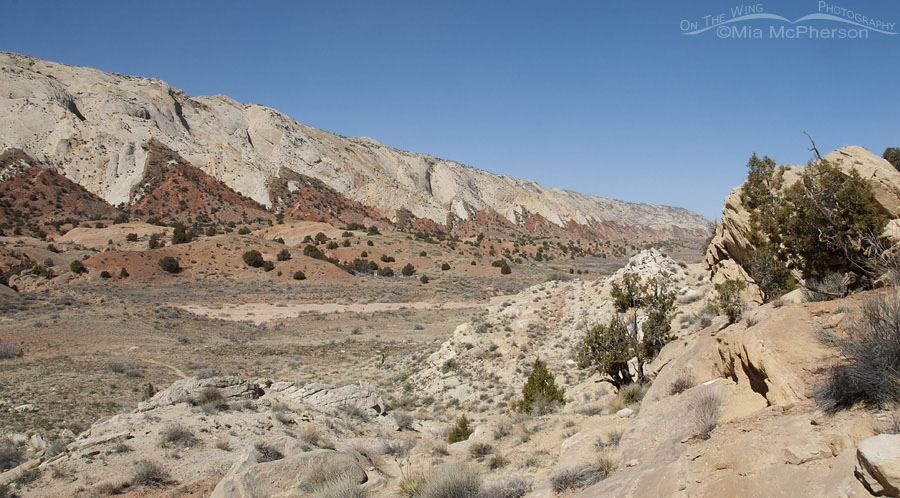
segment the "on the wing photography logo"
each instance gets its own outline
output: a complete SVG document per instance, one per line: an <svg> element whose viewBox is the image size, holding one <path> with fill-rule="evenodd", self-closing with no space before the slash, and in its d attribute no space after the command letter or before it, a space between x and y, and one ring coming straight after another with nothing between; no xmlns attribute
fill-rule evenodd
<svg viewBox="0 0 900 498"><path fill-rule="evenodd" d="M712 31L718 38L727 39L820 40L844 39L849 40L864 40L876 36L889 36L896 35L896 24L893 20L885 19L873 13L845 8L840 5L821 0L817 4L816 11L793 20L787 17L767 11L763 3L737 5L724 12L709 14L693 19L682 19L679 24L682 34L691 36L702 35Z"/></svg>

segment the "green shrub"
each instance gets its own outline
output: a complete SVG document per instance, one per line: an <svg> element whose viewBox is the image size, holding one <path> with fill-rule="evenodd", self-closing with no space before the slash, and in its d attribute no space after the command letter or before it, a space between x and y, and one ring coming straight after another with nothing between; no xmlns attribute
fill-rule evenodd
<svg viewBox="0 0 900 498"><path fill-rule="evenodd" d="M326 244L326 248L329 250L333 250L338 248L338 243L334 241L331 241Z"/></svg>
<svg viewBox="0 0 900 498"><path fill-rule="evenodd" d="M379 235L380 233L377 227L375 226L370 226L367 231L367 234L370 235Z"/></svg>
<svg viewBox="0 0 900 498"><path fill-rule="evenodd" d="M532 370L523 389L523 398L513 405L513 410L518 412L543 414L551 410L555 405L564 406L566 402L564 389L557 386L554 378L547 368L545 363L538 358L534 362Z"/></svg>
<svg viewBox="0 0 900 498"><path fill-rule="evenodd" d="M393 270L389 267L383 267L378 269L377 274L378 276L383 277L392 277L395 275L394 274Z"/></svg>
<svg viewBox="0 0 900 498"><path fill-rule="evenodd" d="M294 272L293 277L294 280L305 280L306 276L304 272L299 270Z"/></svg>
<svg viewBox="0 0 900 498"><path fill-rule="evenodd" d="M211 237L217 235L217 231L215 227L214 226L210 226L206 229L205 234L207 237Z"/></svg>
<svg viewBox="0 0 900 498"><path fill-rule="evenodd" d="M710 310L715 313L725 315L731 324L736 323L741 319L745 303L740 293L746 288L746 284L742 280L734 279L726 279L728 280L714 285L717 295L714 301L710 305Z"/></svg>
<svg viewBox="0 0 900 498"><path fill-rule="evenodd" d="M469 421L465 415L461 415L457 420L455 425L451 429L448 436L448 441L450 444L466 440L474 432L469 426Z"/></svg>
<svg viewBox="0 0 900 498"><path fill-rule="evenodd" d="M625 323L617 315L611 318L609 324L599 324L589 330L576 350L577 361L581 368L596 368L599 373L610 376L612 384L618 387L632 382L633 379L628 366L628 362L634 355L632 335Z"/></svg>
<svg viewBox="0 0 900 498"><path fill-rule="evenodd" d="M248 228L250 227L243 226L238 230L238 234L242 235L246 235L250 233L252 231Z"/></svg>
<svg viewBox="0 0 900 498"><path fill-rule="evenodd" d="M442 262L441 269L442 271L446 271L451 269L451 267L449 263L444 262L443 264Z"/></svg>
<svg viewBox="0 0 900 498"><path fill-rule="evenodd" d="M76 274L82 274L87 272L86 268L80 260L75 260L71 262L69 267L72 272Z"/></svg>
<svg viewBox="0 0 900 498"><path fill-rule="evenodd" d="M268 272L273 270L275 266L273 262L271 261L264 261L262 267L265 272Z"/></svg>
<svg viewBox="0 0 900 498"><path fill-rule="evenodd" d="M187 232L185 225L177 224L174 228L173 234L171 240L173 245L185 243L190 242L191 238L190 234L191 233Z"/></svg>
<svg viewBox="0 0 900 498"><path fill-rule="evenodd" d="M313 498L362 498L364 495L352 473L345 472L332 476L327 479L325 483L316 489L313 494Z"/></svg>
<svg viewBox="0 0 900 498"><path fill-rule="evenodd" d="M511 273L511 269L507 262L504 261L501 265L500 267L501 273L502 275L506 275Z"/></svg>
<svg viewBox="0 0 900 498"><path fill-rule="evenodd" d="M126 241L130 242L134 242L138 240L138 235L135 233L130 233L126 234Z"/></svg>
<svg viewBox="0 0 900 498"><path fill-rule="evenodd" d="M130 276L126 268L122 267L120 270L119 275L120 278L126 278Z"/></svg>
<svg viewBox="0 0 900 498"><path fill-rule="evenodd" d="M900 171L900 148L890 147L891 148L886 148L883 154L883 158L887 160L894 168Z"/></svg>
<svg viewBox="0 0 900 498"><path fill-rule="evenodd" d="M180 270L180 266L178 261L173 257L169 256L165 256L158 260L158 264L160 268L169 273L178 273Z"/></svg>
<svg viewBox="0 0 900 498"><path fill-rule="evenodd" d="M416 271L414 267L411 263L407 263L401 270L401 274L404 276L411 276L416 273Z"/></svg>
<svg viewBox="0 0 900 498"><path fill-rule="evenodd" d="M100 272L100 277L104 279L108 279L112 277L111 273L109 271L105 270L104 270Z"/></svg>
<svg viewBox="0 0 900 498"><path fill-rule="evenodd" d="M382 254L382 255L380 258L381 261L386 263L389 262L395 262L395 258L387 255L386 254Z"/></svg>
<svg viewBox="0 0 900 498"><path fill-rule="evenodd" d="M161 245L160 238L160 234L151 234L148 240L148 248L152 250L157 248L162 246Z"/></svg>
<svg viewBox="0 0 900 498"><path fill-rule="evenodd" d="M258 268L263 266L264 262L262 254L257 250L251 250L244 253L242 257L245 264L251 267Z"/></svg>
<svg viewBox="0 0 900 498"><path fill-rule="evenodd" d="M328 237L322 232L318 232L314 237L314 241L317 243L322 243L328 241Z"/></svg>
<svg viewBox="0 0 900 498"><path fill-rule="evenodd" d="M423 284L427 284L429 281L429 277L426 276L428 275L422 275L419 280Z"/></svg>

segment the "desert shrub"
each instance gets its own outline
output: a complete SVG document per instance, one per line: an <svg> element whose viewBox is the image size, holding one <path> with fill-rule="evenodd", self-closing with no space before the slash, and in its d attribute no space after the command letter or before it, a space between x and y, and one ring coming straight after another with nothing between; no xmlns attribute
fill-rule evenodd
<svg viewBox="0 0 900 498"><path fill-rule="evenodd" d="M181 224L176 224L174 228L172 237L171 241L173 245L186 243L191 241L191 234L187 231L185 226Z"/></svg>
<svg viewBox="0 0 900 498"><path fill-rule="evenodd" d="M575 466L557 470L550 476L551 486L556 493L561 493L567 490L584 488L592 485L600 481L606 477L599 469L592 465L585 464Z"/></svg>
<svg viewBox="0 0 900 498"><path fill-rule="evenodd" d="M401 497L408 498L414 498L420 496L426 480L420 475L410 475L402 478L398 488L398 493Z"/></svg>
<svg viewBox="0 0 900 498"><path fill-rule="evenodd" d="M294 272L293 277L294 280L304 280L306 279L306 275L303 271L297 270L299 271Z"/></svg>
<svg viewBox="0 0 900 498"><path fill-rule="evenodd" d="M120 278L127 278L130 276L126 268L122 267L120 270L119 275Z"/></svg>
<svg viewBox="0 0 900 498"><path fill-rule="evenodd" d="M377 227L375 226L370 226L367 231L367 234L370 235L379 235L380 233Z"/></svg>
<svg viewBox="0 0 900 498"><path fill-rule="evenodd" d="M257 442L254 446L257 453L257 462L261 463L281 460L284 456L281 452L269 445L263 442Z"/></svg>
<svg viewBox="0 0 900 498"><path fill-rule="evenodd" d="M10 359L23 356L23 351L21 347L17 344L0 341L0 359Z"/></svg>
<svg viewBox="0 0 900 498"><path fill-rule="evenodd" d="M0 498L15 498L16 495L14 495L11 489L11 487L7 484L0 483Z"/></svg>
<svg viewBox="0 0 900 498"><path fill-rule="evenodd" d="M900 148L890 147L886 148L883 154L883 158L887 160L894 168L900 171Z"/></svg>
<svg viewBox="0 0 900 498"><path fill-rule="evenodd" d="M474 442L470 444L469 449L469 453L472 457L480 460L493 452L493 447L489 444L482 442Z"/></svg>
<svg viewBox="0 0 900 498"><path fill-rule="evenodd" d="M13 468L19 465L22 461L23 456L22 453L14 443L8 439L2 439L0 442L0 472Z"/></svg>
<svg viewBox="0 0 900 498"><path fill-rule="evenodd" d="M395 262L395 258L391 256L385 255L387 254L382 254L380 258L381 261L384 262Z"/></svg>
<svg viewBox="0 0 900 498"><path fill-rule="evenodd" d="M242 256L243 260L248 266L258 268L263 266L264 262L262 254L257 250L251 250L246 252Z"/></svg>
<svg viewBox="0 0 900 498"><path fill-rule="evenodd" d="M148 248L151 249L155 249L162 246L163 245L160 241L161 235L159 234L151 234L148 240Z"/></svg>
<svg viewBox="0 0 900 498"><path fill-rule="evenodd" d="M367 240L366 243L367 246L372 247L374 246L374 242L371 240Z"/></svg>
<svg viewBox="0 0 900 498"><path fill-rule="evenodd" d="M160 432L160 443L162 446L173 445L178 445L186 447L192 446L197 442L192 432L184 425L177 423L170 423L163 428Z"/></svg>
<svg viewBox="0 0 900 498"><path fill-rule="evenodd" d="M268 272L273 270L275 266L273 262L271 261L264 261L262 267L265 272Z"/></svg>
<svg viewBox="0 0 900 498"><path fill-rule="evenodd" d="M480 496L484 498L519 498L530 492L532 487L531 481L523 477L517 476L510 476L490 483L484 486L481 492Z"/></svg>
<svg viewBox="0 0 900 498"><path fill-rule="evenodd" d="M414 267L411 263L407 263L401 270L401 274L404 276L411 276L416 273L416 271Z"/></svg>
<svg viewBox="0 0 900 498"><path fill-rule="evenodd" d="M135 233L130 233L126 234L126 241L131 242L136 242L138 239L138 235Z"/></svg>
<svg viewBox="0 0 900 498"><path fill-rule="evenodd" d="M815 397L820 406L831 412L861 403L874 407L883 407L900 401L900 313L900 292L892 289L883 295L871 297L863 303L860 314L852 318L843 335L828 331L820 332L819 337L822 342L835 348L839 351L840 362L829 369L822 385L817 388Z"/></svg>
<svg viewBox="0 0 900 498"><path fill-rule="evenodd" d="M196 398L192 400L193 404L200 406L208 411L222 410L227 409L228 406L226 401L220 390L214 387L206 387L200 391Z"/></svg>
<svg viewBox="0 0 900 498"><path fill-rule="evenodd" d="M112 277L112 275L109 271L105 270L104 270L100 272L100 277L104 279L108 279Z"/></svg>
<svg viewBox="0 0 900 498"><path fill-rule="evenodd" d="M46 451L46 457L51 458L66 451L67 446L72 442L68 439L60 439L55 441L50 445Z"/></svg>
<svg viewBox="0 0 900 498"><path fill-rule="evenodd" d="M695 383L693 376L690 372L682 372L675 377L669 385L668 392L671 395L677 395L693 387Z"/></svg>
<svg viewBox="0 0 900 498"><path fill-rule="evenodd" d="M506 275L511 273L511 269L507 262L504 261L501 265L500 267L501 273L502 275Z"/></svg>
<svg viewBox="0 0 900 498"><path fill-rule="evenodd" d="M383 277L392 277L395 275L394 274L393 270L389 267L383 267L378 269L377 274L378 276Z"/></svg>
<svg viewBox="0 0 900 498"><path fill-rule="evenodd" d="M381 454L388 455L397 458L401 458L407 456L412 448L415 444L415 442L410 440L386 439L381 441L378 449Z"/></svg>
<svg viewBox="0 0 900 498"><path fill-rule="evenodd" d="M740 293L746 288L746 284L742 280L734 279L728 279L721 283L715 284L716 297L710 304L710 309L715 313L725 315L728 319L730 323L736 323L741 319L745 303Z"/></svg>
<svg viewBox="0 0 900 498"><path fill-rule="evenodd" d="M429 475L418 498L478 498L481 488L481 476L465 464L448 464L440 467Z"/></svg>
<svg viewBox="0 0 900 498"><path fill-rule="evenodd" d="M40 468L31 468L33 469L23 470L11 481L18 486L26 485L36 480L40 477Z"/></svg>
<svg viewBox="0 0 900 498"><path fill-rule="evenodd" d="M129 377L141 377L143 372L143 365L139 363L114 361L110 361L107 365L107 367L111 372L128 376Z"/></svg>
<svg viewBox="0 0 900 498"><path fill-rule="evenodd" d="M624 432L622 429L611 429L605 436L605 438L598 437L596 444L598 450L602 451L607 449L612 448L618 447Z"/></svg>
<svg viewBox="0 0 900 498"><path fill-rule="evenodd" d="M170 480L169 473L158 463L147 460L141 460L136 463L132 471L131 484L136 487L145 486L150 487L165 486Z"/></svg>
<svg viewBox="0 0 900 498"><path fill-rule="evenodd" d="M276 257L277 261L286 261L291 259L291 255L289 250L285 248L286 249L283 249L278 253Z"/></svg>
<svg viewBox="0 0 900 498"><path fill-rule="evenodd" d="M87 273L87 269L80 260L75 260L70 263L69 269L74 273L77 274Z"/></svg>
<svg viewBox="0 0 900 498"><path fill-rule="evenodd" d="M158 260L158 264L161 269L169 273L178 273L181 269L178 260L173 257L169 256L165 256Z"/></svg>
<svg viewBox="0 0 900 498"><path fill-rule="evenodd" d="M696 392L689 405L689 411L694 423L695 430L701 438L706 439L713 430L717 427L719 418L721 414L724 400L720 392L712 386Z"/></svg>
<svg viewBox="0 0 900 498"><path fill-rule="evenodd" d="M846 293L847 289L843 282L843 276L838 273L833 273L820 278L811 278L806 281L804 290L802 291L805 302L818 302L832 300L842 296Z"/></svg>
<svg viewBox="0 0 900 498"><path fill-rule="evenodd" d="M640 385L632 383L621 387L619 390L618 395L622 400L625 406L638 403L643 399L644 391Z"/></svg>
<svg viewBox="0 0 900 498"><path fill-rule="evenodd" d="M452 444L461 441L467 440L469 436L473 433L473 429L470 428L468 418L463 413L457 420L455 425L451 429L448 435L448 443Z"/></svg>
<svg viewBox="0 0 900 498"><path fill-rule="evenodd" d="M217 231L215 227L214 226L210 226L206 229L205 234L208 237L212 237L216 235L217 235Z"/></svg>
<svg viewBox="0 0 900 498"><path fill-rule="evenodd" d="M449 264L449 263L444 262L443 264L442 262L441 269L442 271L446 271L451 269L451 267Z"/></svg>
<svg viewBox="0 0 900 498"><path fill-rule="evenodd" d="M346 472L331 477L323 484L314 491L313 498L362 498L364 495L358 483L354 478L352 474Z"/></svg>
<svg viewBox="0 0 900 498"><path fill-rule="evenodd" d="M566 402L564 389L556 385L554 377L547 368L545 363L538 358L534 362L532 370L523 389L523 398L513 405L513 410L524 413L543 412L551 410L555 405L564 406Z"/></svg>
<svg viewBox="0 0 900 498"><path fill-rule="evenodd" d="M428 276L427 278L427 275L422 275L419 280L423 284L427 284L429 281L430 280Z"/></svg>
<svg viewBox="0 0 900 498"><path fill-rule="evenodd" d="M339 246L337 242L335 241L331 241L326 244L326 249L330 250L337 249Z"/></svg>

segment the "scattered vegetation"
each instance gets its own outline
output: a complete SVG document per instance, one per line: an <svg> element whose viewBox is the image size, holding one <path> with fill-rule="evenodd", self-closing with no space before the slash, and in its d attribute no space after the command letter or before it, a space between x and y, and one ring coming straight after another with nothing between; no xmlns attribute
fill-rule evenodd
<svg viewBox="0 0 900 498"><path fill-rule="evenodd" d="M21 347L17 344L0 341L0 360L5 359L10 359L24 356L23 355L23 351Z"/></svg>
<svg viewBox="0 0 900 498"><path fill-rule="evenodd" d="M285 457L282 453L273 447L263 442L257 442L254 446L257 453L257 462L261 463L280 460Z"/></svg>
<svg viewBox="0 0 900 498"><path fill-rule="evenodd" d="M0 472L13 468L19 465L22 461L23 456L22 453L12 441L8 439L2 439L0 442Z"/></svg>
<svg viewBox="0 0 900 498"><path fill-rule="evenodd" d="M251 250L243 253L242 257L245 264L251 267L258 268L263 266L264 262L262 254L257 250Z"/></svg>
<svg viewBox="0 0 900 498"><path fill-rule="evenodd" d="M695 383L693 376L690 372L682 372L675 377L669 386L668 393L671 395L677 395L693 387Z"/></svg>
<svg viewBox="0 0 900 498"><path fill-rule="evenodd" d="M185 447L193 446L196 442L196 440L192 432L184 425L177 423L172 423L165 426L160 432L160 445L164 446L173 445L177 445Z"/></svg>
<svg viewBox="0 0 900 498"><path fill-rule="evenodd" d="M556 471L550 476L551 486L556 493L560 493L572 489L581 489L592 485L602 480L608 476L604 471L593 465L587 464L584 464L562 469Z"/></svg>
<svg viewBox="0 0 900 498"><path fill-rule="evenodd" d="M478 497L481 490L481 476L475 471L465 464L450 464L439 467L429 475L417 498L469 498Z"/></svg>

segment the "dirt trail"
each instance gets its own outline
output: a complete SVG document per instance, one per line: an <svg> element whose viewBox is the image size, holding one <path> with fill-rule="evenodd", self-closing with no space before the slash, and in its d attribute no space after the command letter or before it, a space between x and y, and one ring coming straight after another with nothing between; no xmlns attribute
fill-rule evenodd
<svg viewBox="0 0 900 498"><path fill-rule="evenodd" d="M167 368L173 371L176 375L182 379L186 379L189 377L185 373L176 367L172 365L150 359L146 359L143 361Z"/></svg>

